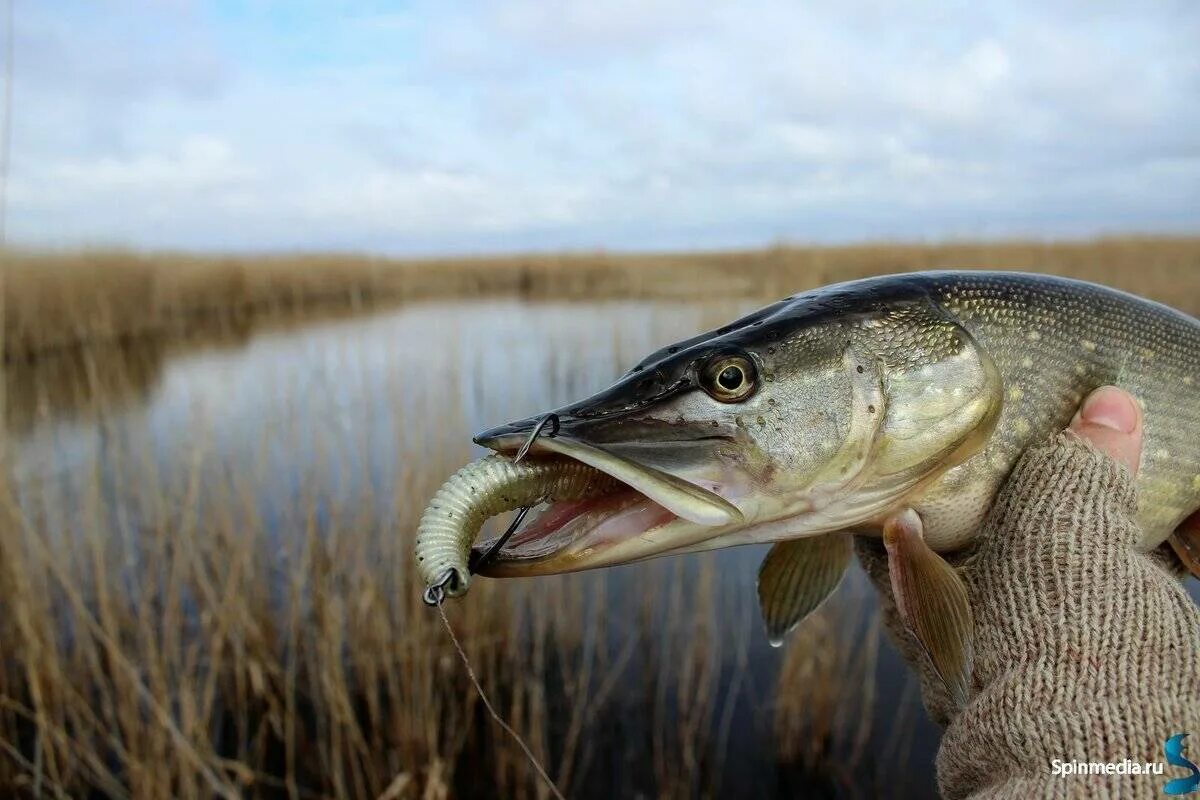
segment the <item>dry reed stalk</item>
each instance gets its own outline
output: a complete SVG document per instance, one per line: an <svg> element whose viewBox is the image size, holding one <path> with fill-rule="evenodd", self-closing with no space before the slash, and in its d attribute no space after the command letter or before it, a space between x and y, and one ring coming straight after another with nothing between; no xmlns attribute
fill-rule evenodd
<svg viewBox="0 0 1200 800"><path fill-rule="evenodd" d="M1065 242L992 241L928 245L888 243L831 247L773 247L764 250L691 254L576 254L402 261L343 255L255 257L107 252L4 253L4 360L28 359L46 351L90 343L155 336L246 332L251 325L273 323L316 311L354 313L366 307L440 298L513 296L526 299L705 298L775 299L814 286L882 273L941 268L1029 269L1097 280L1190 310L1200 308L1200 289L1190 277L1200 265L1200 239L1131 237Z"/></svg>
<svg viewBox="0 0 1200 800"><path fill-rule="evenodd" d="M574 358L582 347L607 351L587 363L598 373L615 374L647 348L697 326L713 326L760 300L841 277L950 261L1042 267L1121 285L1200 310L1199 242L1109 242L1094 244L852 248L678 257L538 258L443 265L446 274L418 274L411 265L314 259L256 264L206 260L113 262L62 256L53 270L26 278L28 309L14 335L30 346L62 341L63 332L88 338L125 337L142 310L160 327L205 304L283 319L314 296L336 295L426 297L478 287L530 297L576 296L583 288L600 296L678 297L681 284L721 301L651 318L652 331L614 325L607 341L572 340L551 351L542 387L521 379L474 400L461 378L483 358L464 337L449 344L460 360L428 366L428 390L414 391L412 377L386 365L381 391L404 406L361 402L345 408L308 382L319 363L271 387L272 411L242 430L214 404L200 405L170 434L187 461L164 466L161 433L138 416L146 395L170 390L173 366L185 357L220 362L229 352L184 342L81 348L57 362L6 365L6 432L14 440L42 436L52 421L71 429L73 448L40 450L44 463L0 466L0 792L73 796L92 790L109 797L208 797L219 791L249 796L437 798L486 788L513 797L540 797L544 791L526 762L487 722L435 617L421 605L408 556L415 517L443 477L468 457L464 409L485 403L488 416L515 418L592 386ZM646 772L624 785L669 795L715 794L737 743L732 721L770 704L783 760L819 771L865 764L881 720L869 717L881 644L864 597L840 594L788 647L774 692L762 687L750 574L726 585L711 558L659 562L629 571L514 583L480 581L468 601L447 610L487 690L570 794L614 777L602 720L630 717L627 748ZM911 744L911 702L888 721L895 732L874 755L887 764L900 763ZM364 380L370 366L353 342L333 354ZM243 347L249 330L228 310L223 346ZM381 436L401 463L384 470L376 460ZM351 435L338 426L339 414L361 420ZM529 365L514 359L507 372L527 377ZM725 638L731 624L747 638Z"/></svg>

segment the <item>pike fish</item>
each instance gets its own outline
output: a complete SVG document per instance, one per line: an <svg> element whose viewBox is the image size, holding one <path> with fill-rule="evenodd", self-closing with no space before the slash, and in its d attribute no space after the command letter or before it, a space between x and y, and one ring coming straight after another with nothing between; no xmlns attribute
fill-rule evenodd
<svg viewBox="0 0 1200 800"><path fill-rule="evenodd" d="M491 551L480 573L495 576L539 575L597 568L665 555L765 542L775 543L759 569L758 594L769 637L776 644L835 589L851 557L850 533L883 537L897 607L955 697L964 698L971 670L971 615L962 581L941 555L970 544L1000 485L1026 447L1066 427L1084 395L1103 384L1116 384L1133 392L1144 406L1145 444L1137 480L1145 551L1168 540L1195 573L1200 543L1175 530L1200 503L1200 321L1168 307L1088 282L1021 273L961 271L884 276L830 286L789 297L709 333L655 351L604 392L557 410L557 431L533 438L525 471L515 470L459 509L460 524L432 506L422 523L424 550L454 540L449 560L465 576L470 543L484 517L541 500L551 501L498 549L495 540L476 544L474 556ZM508 461L528 441L541 416L486 430L474 439ZM561 470L592 470L569 497L554 497L551 489ZM427 565L421 570L430 584L440 577Z"/></svg>

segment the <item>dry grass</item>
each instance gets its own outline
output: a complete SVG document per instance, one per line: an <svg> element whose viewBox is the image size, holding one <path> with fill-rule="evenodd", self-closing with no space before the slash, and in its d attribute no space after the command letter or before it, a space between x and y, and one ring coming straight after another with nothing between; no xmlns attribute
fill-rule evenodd
<svg viewBox="0 0 1200 800"><path fill-rule="evenodd" d="M211 445L232 421L202 413L174 435L185 463L162 464L161 431L130 420L146 386L160 380L164 364L191 345L165 343L163 333L188 333L199 318L225 320L225 346L239 347L256 324L325 303L327 309L486 291L535 298L655 297L713 293L767 300L810 285L876 272L947 265L1017 266L1099 279L1194 310L1200 307L1200 241L1118 241L1076 244L786 250L690 257L515 259L424 265L312 258L259 262L112 257L21 257L8 273L7 353L8 441L0 487L0 793L6 796L209 797L216 796L434 798L481 795L546 797L520 752L488 722L434 615L422 606L408 554L416 515L441 479L466 458L465 420L449 418L440 401L459 392L452 379L404 410L439 426L361 425L362 442L344 442L335 428L317 429L298 403L281 408L251 434L250 459L233 458ZM637 791L664 796L718 795L740 703L773 709L780 758L845 787L882 755L868 747L879 640L870 605L849 597L824 609L788 651L773 690L763 686L748 653L758 625L746 596L724 589L712 558L649 564L634 589L603 574L511 583L482 581L449 613L477 670L500 708L570 795ZM88 435L87 457L50 445L20 448L64 420ZM377 430L395 430L396 471L382 483L370 459ZM906 724L898 719L890 748L901 761ZM394 374L385 390L398 397L412 389ZM32 451L47 460L34 469L13 460ZM99 346L97 341L139 338L143 344ZM346 485L349 474L373 478Z"/></svg>
<svg viewBox="0 0 1200 800"><path fill-rule="evenodd" d="M4 360L28 358L44 351L100 341L123 341L150 336L239 331L265 319L438 298L510 295L531 299L678 298L725 296L772 299L809 287L873 274L948 267L1017 268L1097 279L1156 299L1177 301L1180 290L1193 308L1200 289L1193 276L1200 267L1200 239L1125 238L1063 243L1008 242L923 245L884 244L826 248L775 248L758 251L679 255L582 255L510 257L467 260L390 260L342 256L242 257L202 257L170 254L86 253L45 254L7 253L4 260Z"/></svg>
<svg viewBox="0 0 1200 800"><path fill-rule="evenodd" d="M110 451L71 480L40 483L19 500L6 488L0 532L0 653L0 747L0 793L75 797L89 790L110 797L354 797L545 796L524 757L487 720L433 613L422 606L410 565L411 531L421 504L462 455L432 454L421 469L402 472L398 524L357 497L338 497L318 474L355 468L332 459L305 475L274 523L265 521L261 500L277 492L274 473L223 460L197 445L189 469L170 477L155 468L151 444L105 418L94 422L112 438ZM631 705L645 716L629 724L636 776L620 778L663 796L693 795L702 786L717 786L723 734L712 723L736 699L737 689L721 689L745 664L745 647L718 640L717 616L730 610L714 587L714 561L708 560L685 580L680 565L660 564L661 579L632 594L609 599L603 583L573 576L526 587L479 581L468 600L448 610L469 657L507 720L525 737L564 789L577 795L612 756L593 744ZM795 704L824 692L825 683L804 678L790 698ZM831 660L844 671L856 658L849 648ZM399 452L427 452L424 442L400 441ZM824 740L829 719L803 729ZM190 435L200 443L211 433L199 426ZM652 621L663 613L676 622L666 628ZM746 638L758 623L744 611ZM843 713L854 719L861 707L852 702Z"/></svg>

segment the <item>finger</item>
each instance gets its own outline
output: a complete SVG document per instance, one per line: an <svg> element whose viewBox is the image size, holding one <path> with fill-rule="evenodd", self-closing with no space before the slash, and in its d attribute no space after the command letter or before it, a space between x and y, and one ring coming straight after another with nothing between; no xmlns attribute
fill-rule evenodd
<svg viewBox="0 0 1200 800"><path fill-rule="evenodd" d="M1106 386L1096 390L1087 397L1071 422L1069 428L1119 463L1123 464L1135 475L1139 466L1143 437L1143 423L1140 405L1132 395L1116 387Z"/></svg>

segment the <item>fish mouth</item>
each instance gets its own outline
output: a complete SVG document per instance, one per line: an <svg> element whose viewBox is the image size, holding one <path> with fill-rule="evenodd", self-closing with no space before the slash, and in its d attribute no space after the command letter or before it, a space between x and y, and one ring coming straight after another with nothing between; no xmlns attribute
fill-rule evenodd
<svg viewBox="0 0 1200 800"><path fill-rule="evenodd" d="M742 512L721 493L729 489L713 479L694 482L614 451L617 447L604 447L582 441L564 431L561 435L538 437L528 450L531 456L566 458L585 464L620 481L620 488L587 498L552 502L535 511L479 571L482 575L507 577L563 573L629 562L662 554L743 522ZM514 455L529 437L527 433L503 432L497 435L481 434L474 441L501 454ZM478 542L472 549L472 562L493 548L498 538Z"/></svg>

